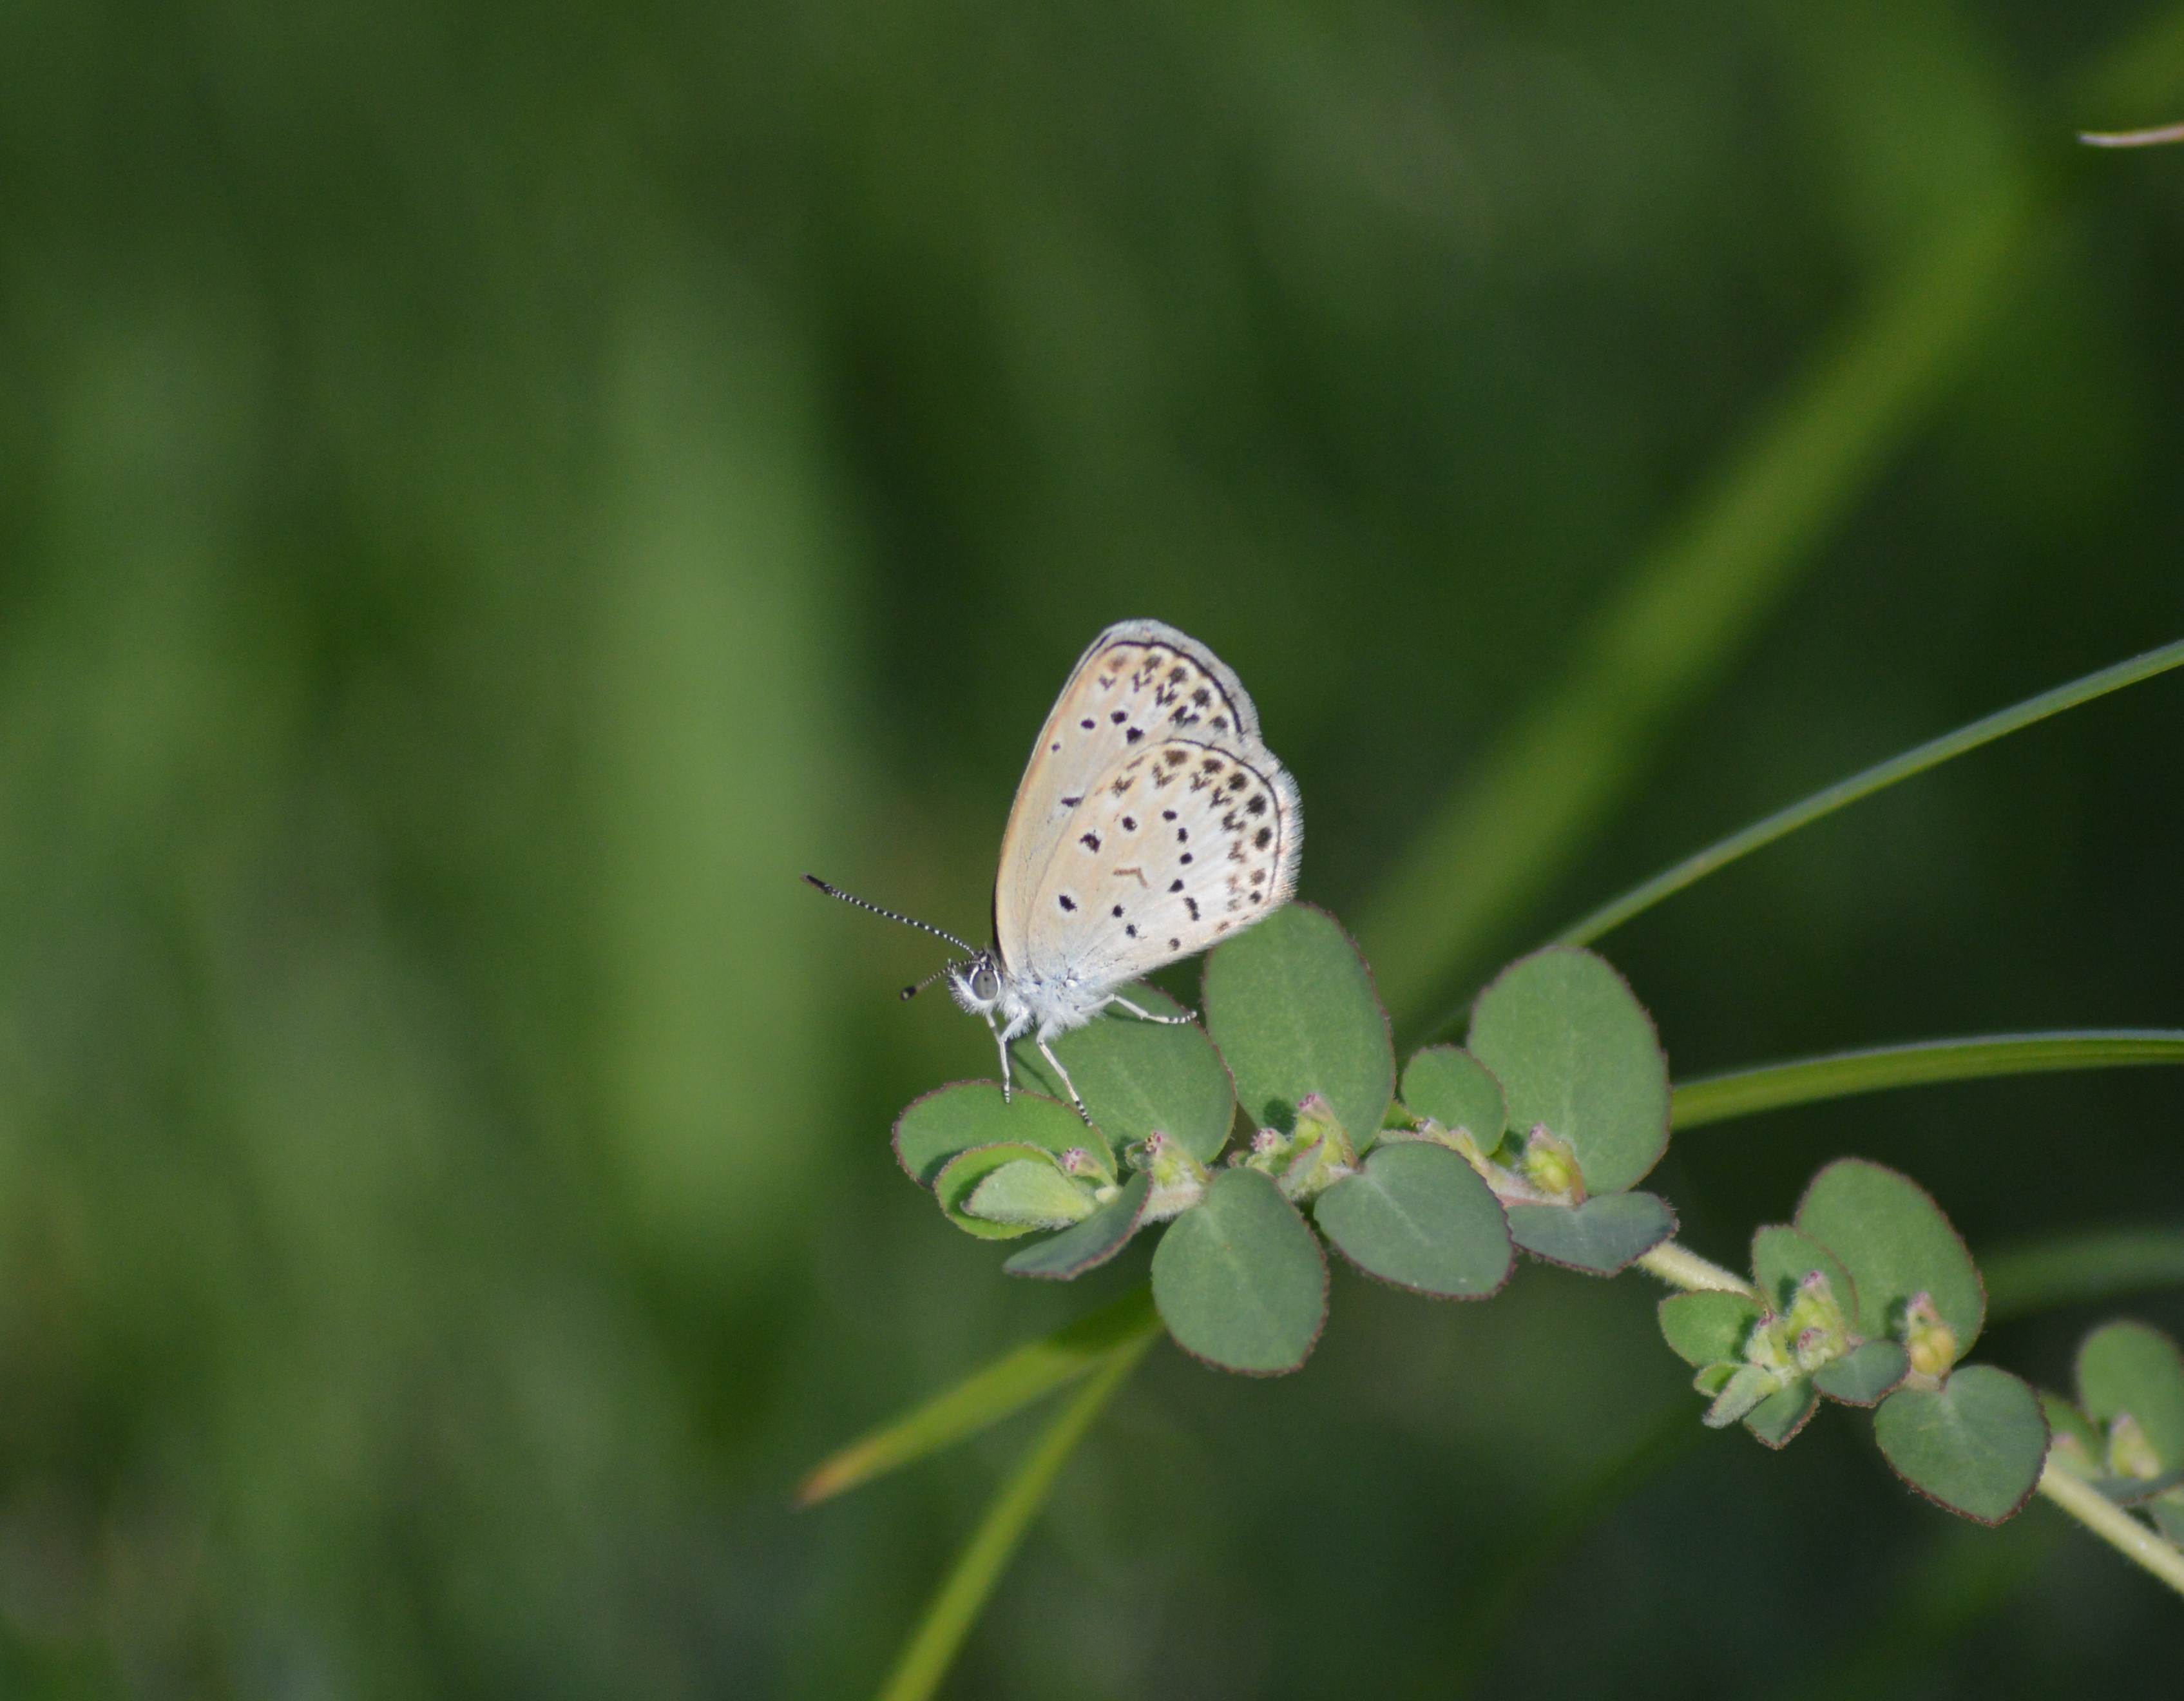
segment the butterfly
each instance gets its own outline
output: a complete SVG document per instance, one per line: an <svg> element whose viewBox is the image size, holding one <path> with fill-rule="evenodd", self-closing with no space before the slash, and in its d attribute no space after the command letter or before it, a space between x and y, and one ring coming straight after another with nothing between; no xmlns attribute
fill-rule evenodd
<svg viewBox="0 0 2184 1701"><path fill-rule="evenodd" d="M1004 1097L1012 1091L1010 1045L1028 1032L1085 1122L1092 1120L1050 1041L1113 1007L1152 1023L1190 1022L1144 1010L1117 989L1251 926L1288 901L1295 888L1301 845L1301 805L1295 782L1262 742L1256 709L1234 672L1198 641L1161 622L1133 619L1111 626L1095 639L1072 669L1032 750L1004 830L992 903L993 945L980 950L933 925L865 901L808 873L803 878L826 894L942 939L966 954L901 994L905 999L944 975L957 1004L986 1021L999 1046Z"/></svg>

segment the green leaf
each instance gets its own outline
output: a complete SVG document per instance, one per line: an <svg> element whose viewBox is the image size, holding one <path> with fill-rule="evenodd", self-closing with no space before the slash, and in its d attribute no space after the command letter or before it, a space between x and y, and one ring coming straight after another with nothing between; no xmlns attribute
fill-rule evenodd
<svg viewBox="0 0 2184 1701"><path fill-rule="evenodd" d="M1762 1313L1760 1306L1745 1296L1715 1290L1674 1294L1660 1302L1658 1314L1663 1336L1672 1350L1694 1369L1741 1358L1746 1343Z"/></svg>
<svg viewBox="0 0 2184 1701"><path fill-rule="evenodd" d="M1902 1383L1908 1368L1908 1357L1900 1343L1891 1341L1869 1341L1815 1370L1812 1379L1815 1389L1825 1397L1845 1404L1870 1408Z"/></svg>
<svg viewBox="0 0 2184 1701"><path fill-rule="evenodd" d="M1776 1225L1760 1228L1755 1234L1752 1248L1754 1285L1773 1312L1785 1314L1793 1302L1801 1285L1808 1274L1816 1270L1826 1277L1832 1294L1846 1320L1856 1316L1854 1283L1836 1258L1818 1241L1792 1228Z"/></svg>
<svg viewBox="0 0 2184 1701"><path fill-rule="evenodd" d="M1081 1222L1015 1253L1002 1266L1007 1274L1066 1281L1108 1261L1122 1251L1139 1229L1153 1180L1149 1173L1139 1172L1116 1196Z"/></svg>
<svg viewBox="0 0 2184 1701"><path fill-rule="evenodd" d="M2044 1389L2037 1391L2051 1436L2052 1451L2081 1475L2096 1477L2103 1473L2101 1463L2105 1451L2104 1441L2098 1430L2074 1403Z"/></svg>
<svg viewBox="0 0 2184 1701"><path fill-rule="evenodd" d="M1669 1094L1668 1067L1650 1018L1620 975L1598 956L1574 948L1552 947L1512 964L1480 996L1474 1011L1468 1050L1498 1079L1507 1096L1509 1126L1521 1134L1542 1123L1574 1151L1589 1193L1617 1193L1635 1185L1655 1165L1667 1146Z"/></svg>
<svg viewBox="0 0 2184 1701"><path fill-rule="evenodd" d="M2076 1373L2080 1402L2091 1420L2104 1428L2124 1413L2136 1420L2164 1471L2184 1466L2184 1364L2176 1343L2163 1332L2141 1323L2119 1320L2096 1330L2083 1341L2077 1355Z"/></svg>
<svg viewBox="0 0 2184 1701"><path fill-rule="evenodd" d="M1310 906L1291 903L1211 953L1204 974L1206 1024L1234 1077L1238 1099L1253 1124L1290 1131L1298 1101L1318 1091L1361 1148L1371 1143L1393 1098L1395 1068L1388 1024L1362 957L1334 917Z"/></svg>
<svg viewBox="0 0 2184 1701"><path fill-rule="evenodd" d="M1045 1096L1018 1090L1006 1104L997 1083L982 1081L950 1084L916 1099L897 1118L893 1141L899 1164L916 1180L930 1186L950 1159L972 1147L1018 1141L1036 1146L1057 1156L1074 1147L1086 1152L1103 1180L1115 1180L1113 1152L1096 1130L1087 1127L1071 1108Z"/></svg>
<svg viewBox="0 0 2184 1701"><path fill-rule="evenodd" d="M1384 1145L1368 1156L1361 1172L1338 1181L1317 1199L1313 1218L1331 1242L1362 1271L1392 1284L1438 1297L1478 1298L1493 1294L1507 1281L1513 1256L1502 1207L1481 1178L1461 1157L1435 1143L1406 1142Z"/></svg>
<svg viewBox="0 0 2184 1701"><path fill-rule="evenodd" d="M1649 1192L1597 1195L1581 1206L1514 1204L1507 1209L1511 1235L1518 1246L1545 1261L1588 1274L1613 1276L1675 1233L1675 1214L1664 1201Z"/></svg>
<svg viewBox="0 0 2184 1701"><path fill-rule="evenodd" d="M1470 1133L1483 1153L1492 1154L1507 1128L1507 1107L1502 1086L1491 1073L1464 1048L1441 1045L1422 1050L1413 1056L1402 1072L1401 1096L1405 1107L1416 1116L1430 1118L1451 1131L1461 1128Z"/></svg>
<svg viewBox="0 0 2184 1701"><path fill-rule="evenodd" d="M1327 1274L1318 1240L1271 1179L1254 1170L1232 1167L1216 1174L1201 1204L1173 1220L1156 1249L1151 1272L1155 1302L1178 1346L1210 1364L1247 1374L1273 1375L1297 1369L1310 1353L1325 1318Z"/></svg>
<svg viewBox="0 0 2184 1701"><path fill-rule="evenodd" d="M1196 1024L1165 1026L1112 1008L1087 1026L1056 1037L1052 1046L1101 1130L1115 1147L1136 1143L1157 1129L1203 1162L1210 1162L1227 1141L1234 1113L1234 1095L1227 1069L1206 1031ZM1020 1077L1065 1103L1068 1096L1028 1039L1018 1041L1012 1052ZM1180 1015L1182 1007L1156 989L1138 984L1127 990L1131 1001L1157 1014Z"/></svg>
<svg viewBox="0 0 2184 1701"><path fill-rule="evenodd" d="M1885 1399L1875 1416L1875 1437L1888 1463L1908 1484L1937 1503L1977 1522L1998 1525L2019 1511L2035 1490L2046 1455L2049 1433L2036 1395L2023 1380L1993 1367L1976 1364L1958 1368L1938 1391L1901 1387Z"/></svg>
<svg viewBox="0 0 2184 1701"><path fill-rule="evenodd" d="M892 1419L829 1456L807 1475L798 1489L797 1504L808 1505L838 1494L929 1455L1003 1419L1106 1361L1117 1348L1157 1334L1161 1325L1148 1287L1142 1283L1113 1302L1038 1340L1010 1351L899 1418Z"/></svg>
<svg viewBox="0 0 2184 1701"><path fill-rule="evenodd" d="M1745 1425L1756 1438L1776 1451L1786 1447L1806 1425L1818 1406L1818 1397L1810 1380L1801 1378L1768 1397L1745 1417Z"/></svg>
<svg viewBox="0 0 2184 1701"><path fill-rule="evenodd" d="M950 1160L935 1178L933 1188L939 1205L953 1223L978 1238L1013 1239L1040 1227L1060 1226L1089 1214L1091 1201L1058 1167L1054 1156L1041 1147L1020 1141L969 1148ZM971 1208L981 1189L991 1180L1013 1168L1038 1173L1040 1180L1052 1184L1051 1201L1065 1213L1050 1219L972 1214ZM997 1198L989 1203L1006 1207L1028 1197L1024 1189L1016 1188L1006 1201Z"/></svg>
<svg viewBox="0 0 2184 1701"><path fill-rule="evenodd" d="M1925 1291L1954 1336L1957 1358L1969 1350L1982 1327L1986 1299L1975 1266L1960 1238L1935 1202L1915 1183L1892 1169L1861 1159L1841 1159L1822 1168L1809 1187L1796 1213L1796 1225L1834 1252L1850 1273L1857 1294L1856 1330L1869 1338L1897 1338L1906 1304L1916 1293Z"/></svg>

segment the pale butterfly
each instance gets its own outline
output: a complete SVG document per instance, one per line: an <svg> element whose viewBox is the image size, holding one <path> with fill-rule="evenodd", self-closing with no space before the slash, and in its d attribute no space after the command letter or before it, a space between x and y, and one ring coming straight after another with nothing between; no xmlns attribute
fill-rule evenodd
<svg viewBox="0 0 2184 1701"><path fill-rule="evenodd" d="M998 1043L1005 1097L1013 1089L1009 1045L1028 1032L1088 1124L1091 1118L1050 1042L1114 1007L1154 1023L1189 1022L1146 1011L1117 990L1253 924L1286 902L1295 890L1301 846L1301 806L1295 783L1261 739L1256 711L1235 673L1199 642L1163 622L1137 619L1112 625L1094 640L1073 668L1031 752L1004 832L992 903L994 944L981 951L939 929L856 898L807 873L805 879L830 895L940 937L967 954L901 996L943 976L959 1006L986 1020Z"/></svg>

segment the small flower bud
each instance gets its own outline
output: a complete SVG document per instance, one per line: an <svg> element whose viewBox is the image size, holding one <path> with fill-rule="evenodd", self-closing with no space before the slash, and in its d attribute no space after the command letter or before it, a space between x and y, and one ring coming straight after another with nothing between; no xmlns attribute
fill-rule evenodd
<svg viewBox="0 0 2184 1701"><path fill-rule="evenodd" d="M2140 1423L2128 1412L2119 1412L2110 1424L2108 1436L2108 1464L2110 1475L2139 1480L2149 1480L2162 1474L2162 1464Z"/></svg>
<svg viewBox="0 0 2184 1701"><path fill-rule="evenodd" d="M1913 1374L1935 1379L1945 1375L1956 1361L1958 1347L1954 1332L1942 1319L1929 1294L1923 1291L1913 1296L1905 1308L1902 1336Z"/></svg>

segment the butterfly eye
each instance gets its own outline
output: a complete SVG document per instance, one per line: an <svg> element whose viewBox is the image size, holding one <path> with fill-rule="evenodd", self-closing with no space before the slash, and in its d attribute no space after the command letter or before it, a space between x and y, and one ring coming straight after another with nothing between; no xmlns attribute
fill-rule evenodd
<svg viewBox="0 0 2184 1701"><path fill-rule="evenodd" d="M981 962L973 969L968 984L972 996L981 1001L991 1001L998 996L1000 988L997 974L989 964Z"/></svg>

